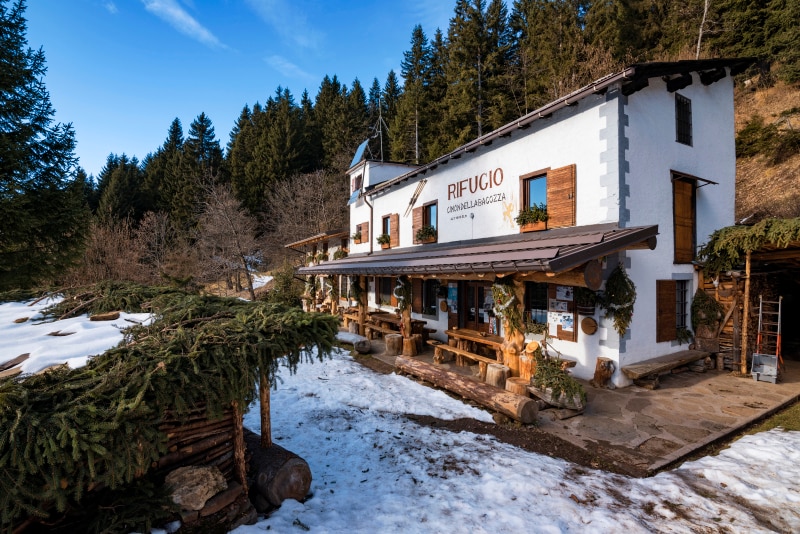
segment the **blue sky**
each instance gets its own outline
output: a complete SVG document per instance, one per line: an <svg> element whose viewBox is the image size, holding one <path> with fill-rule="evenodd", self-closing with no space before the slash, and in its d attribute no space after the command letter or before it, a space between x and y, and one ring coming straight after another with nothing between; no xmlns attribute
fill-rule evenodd
<svg viewBox="0 0 800 534"><path fill-rule="evenodd" d="M227 144L232 127L244 106L266 101L279 86L289 89L298 103L304 89L314 98L324 75L335 76L349 87L357 77L367 92L376 76L382 86L391 68L399 75L403 51L409 50L412 27L420 23L429 39L439 27L445 34L456 0L28 0L26 13L28 46L44 50L48 70L44 80L56 113L55 122L73 123L77 142L76 154L86 172L97 177L110 152L143 158L163 144L172 120L179 117L186 135L192 121L203 111L211 119L222 148Z"/></svg>

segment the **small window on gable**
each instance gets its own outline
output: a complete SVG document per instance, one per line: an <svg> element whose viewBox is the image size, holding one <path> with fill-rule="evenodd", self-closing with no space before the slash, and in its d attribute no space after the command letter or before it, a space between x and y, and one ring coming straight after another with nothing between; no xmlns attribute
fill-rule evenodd
<svg viewBox="0 0 800 534"><path fill-rule="evenodd" d="M676 141L685 145L692 146L692 117L691 100L676 92L675 97L676 123Z"/></svg>
<svg viewBox="0 0 800 534"><path fill-rule="evenodd" d="M359 175L352 178L351 183L351 193L358 191L362 189L363 180L363 176L364 175L360 174Z"/></svg>

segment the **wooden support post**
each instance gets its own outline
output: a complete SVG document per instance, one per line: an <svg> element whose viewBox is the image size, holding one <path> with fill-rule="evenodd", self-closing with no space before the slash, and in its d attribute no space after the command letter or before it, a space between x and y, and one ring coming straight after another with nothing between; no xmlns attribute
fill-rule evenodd
<svg viewBox="0 0 800 534"><path fill-rule="evenodd" d="M365 276L359 276L358 283L362 290L358 300L358 312L359 334L368 338L369 340L369 336L366 336L367 306L368 295Z"/></svg>
<svg viewBox="0 0 800 534"><path fill-rule="evenodd" d="M539 282L554 283L588 288L595 291L599 289L603 281L602 276L602 268L599 260L591 260L585 264L574 269L560 273L548 273L537 271L528 272L524 275L526 280L530 280Z"/></svg>
<svg viewBox="0 0 800 534"><path fill-rule="evenodd" d="M747 375L747 348L748 328L750 304L750 283L751 261L751 254L749 250L746 254L745 284L744 293L744 306L742 322L741 345L740 368L740 372L742 376Z"/></svg>
<svg viewBox="0 0 800 534"><path fill-rule="evenodd" d="M260 382L259 386L260 404L261 434L261 447L266 448L272 446L271 431L270 402L270 385L266 373L262 370L260 374Z"/></svg>
<svg viewBox="0 0 800 534"><path fill-rule="evenodd" d="M233 415L233 423L234 427L233 440L234 472L236 479L243 487L247 487L247 471L245 455L244 429L243 426L243 411L238 401L232 401Z"/></svg>

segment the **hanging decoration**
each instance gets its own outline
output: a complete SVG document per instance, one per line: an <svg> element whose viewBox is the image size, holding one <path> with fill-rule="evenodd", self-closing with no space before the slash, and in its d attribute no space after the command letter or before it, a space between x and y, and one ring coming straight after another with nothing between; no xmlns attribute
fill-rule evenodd
<svg viewBox="0 0 800 534"><path fill-rule="evenodd" d="M410 304L412 296L411 295L411 282L407 276L401 276L397 278L396 285L393 292L394 297L397 299L397 309L401 312L408 308Z"/></svg>
<svg viewBox="0 0 800 534"><path fill-rule="evenodd" d="M614 329L623 337L632 320L636 295L635 284L628 276L622 265L618 263L606 282L605 291L597 295L598 304L605 310L605 318L613 318Z"/></svg>
<svg viewBox="0 0 800 534"><path fill-rule="evenodd" d="M507 322L511 331L522 331L522 316L518 305L518 300L515 295L512 281L497 280L492 286L492 294L494 302L493 312Z"/></svg>
<svg viewBox="0 0 800 534"><path fill-rule="evenodd" d="M363 290L360 285L358 276L350 276L349 293L349 297L360 303Z"/></svg>

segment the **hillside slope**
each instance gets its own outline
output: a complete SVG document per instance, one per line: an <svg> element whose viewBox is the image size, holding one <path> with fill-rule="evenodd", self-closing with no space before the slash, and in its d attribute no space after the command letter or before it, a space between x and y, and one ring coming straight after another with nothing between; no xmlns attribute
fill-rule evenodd
<svg viewBox="0 0 800 534"><path fill-rule="evenodd" d="M770 164L769 158L763 155L737 158L736 196L736 220L740 221L748 217L748 222L756 221L767 217L800 217L800 152L796 152L784 161L775 165ZM763 117L765 124L774 124L781 130L800 130L800 87L780 83L771 87L754 89L744 87L737 91L735 105L735 121L737 134L755 116Z"/></svg>

